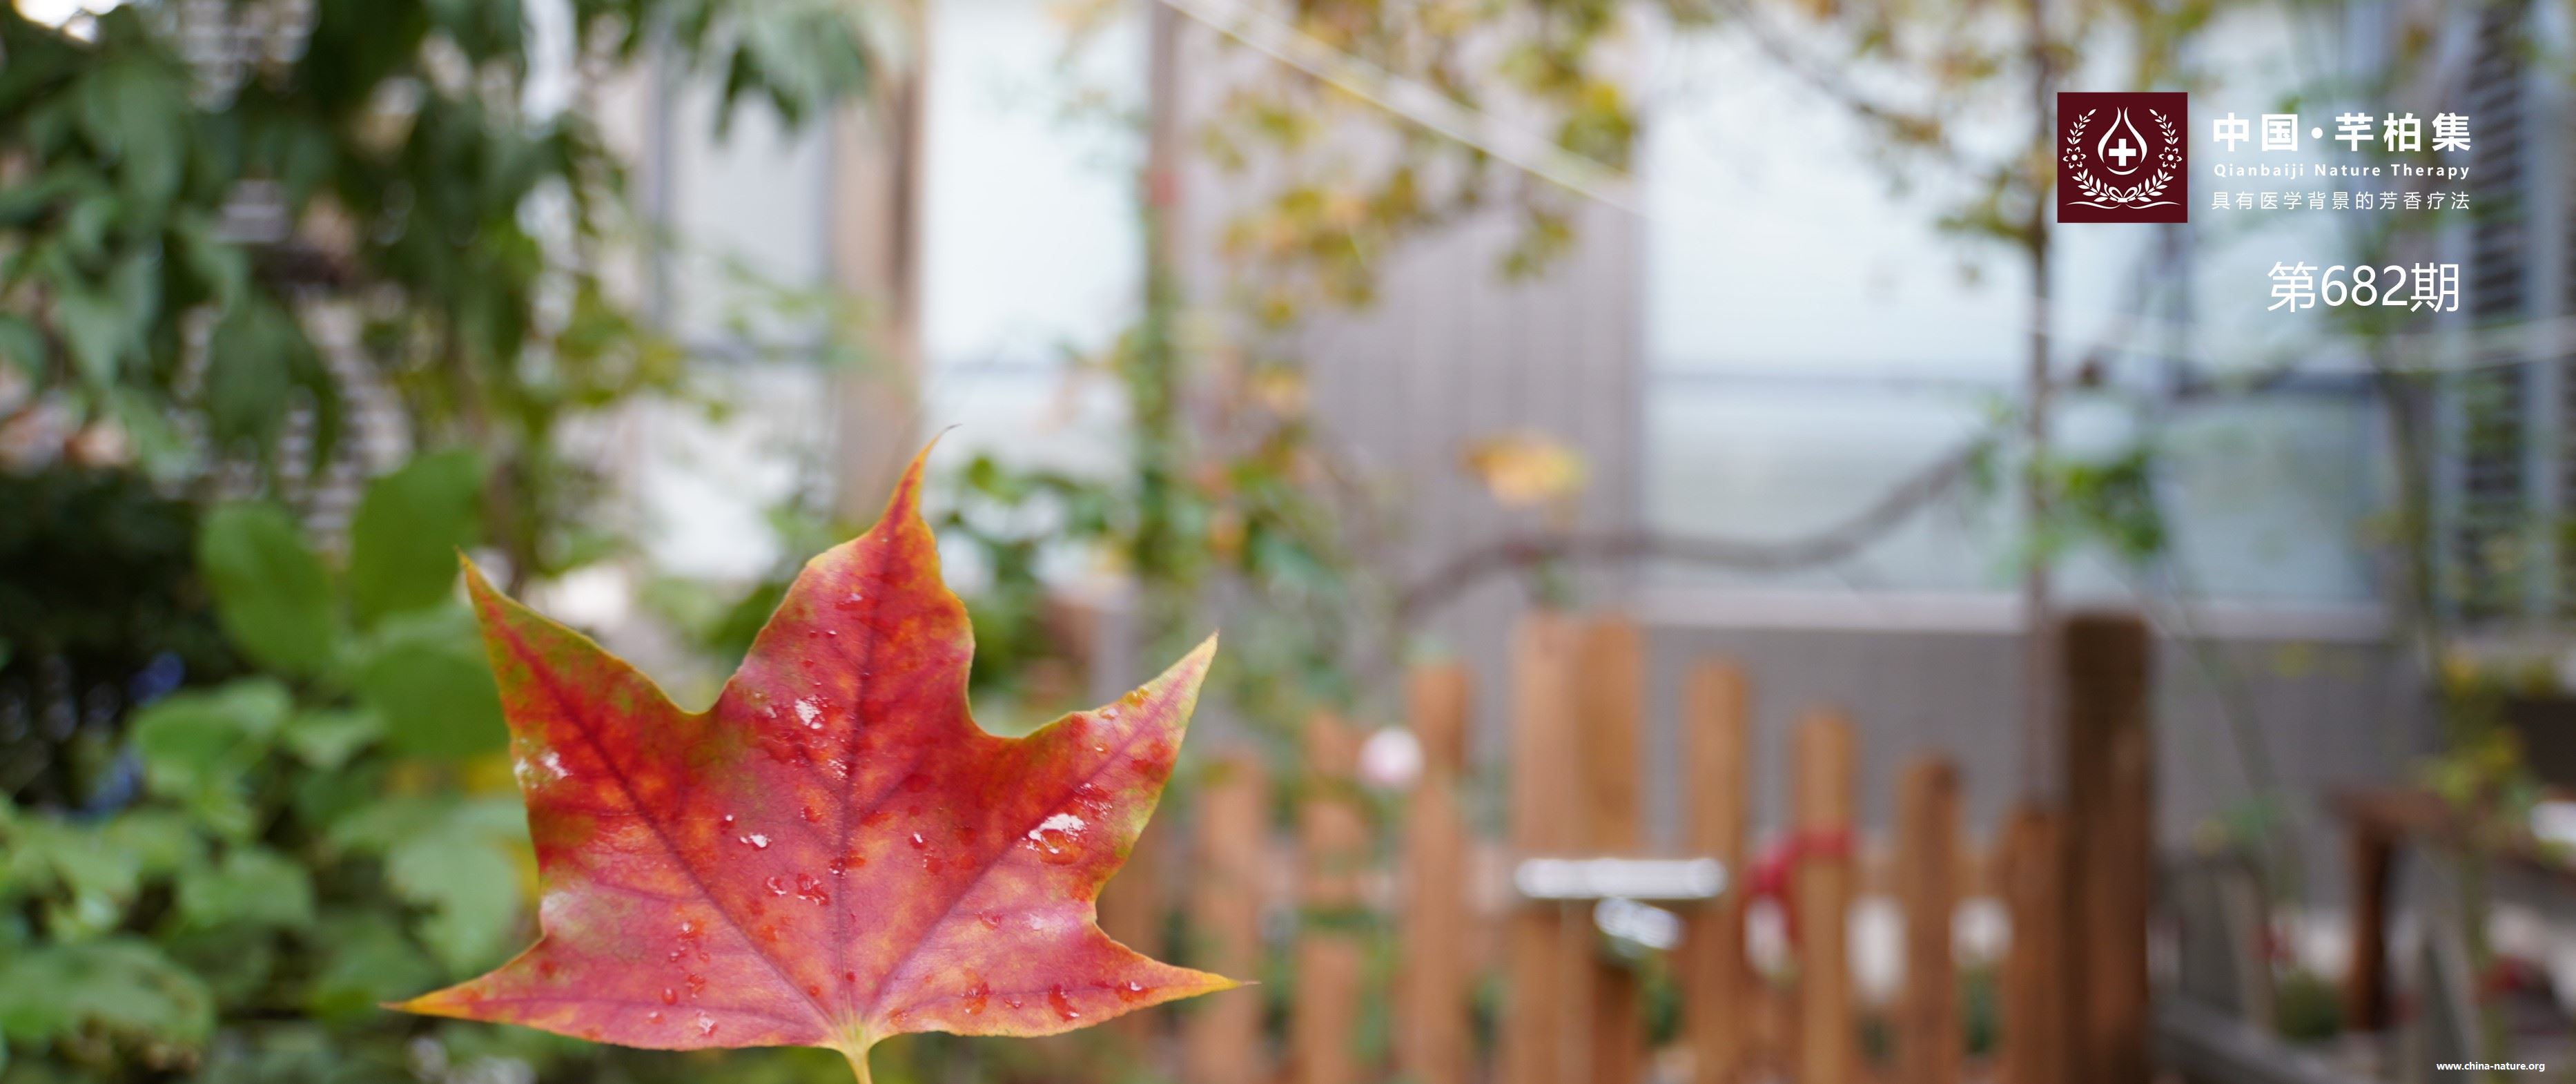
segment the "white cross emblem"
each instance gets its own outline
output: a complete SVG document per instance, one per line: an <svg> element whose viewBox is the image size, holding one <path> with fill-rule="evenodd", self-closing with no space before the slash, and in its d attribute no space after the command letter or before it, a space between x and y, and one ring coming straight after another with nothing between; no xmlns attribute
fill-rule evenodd
<svg viewBox="0 0 2576 1084"><path fill-rule="evenodd" d="M2121 168L2126 169L2129 164L2129 160L2141 153L2124 138L2115 147L2104 153L2117 160Z"/></svg>

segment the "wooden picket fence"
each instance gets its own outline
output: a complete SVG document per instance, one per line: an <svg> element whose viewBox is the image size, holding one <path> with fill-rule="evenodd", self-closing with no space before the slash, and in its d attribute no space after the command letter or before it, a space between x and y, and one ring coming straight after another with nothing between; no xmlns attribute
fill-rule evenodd
<svg viewBox="0 0 2576 1084"><path fill-rule="evenodd" d="M1750 715L1750 676L1723 658L1693 664L1680 695L1686 852L1724 862L1731 886L1714 901L1683 908L1684 936L1671 961L1683 1011L1677 1050L1649 1051L1640 979L1599 952L1590 903L1513 902L1496 887L1498 862L1476 856L1648 856L1643 778L1647 672L1644 638L1632 621L1541 613L1519 628L1509 682L1508 839L1479 840L1462 806L1475 678L1460 664L1426 665L1409 674L1407 721L1426 756L1392 848L1401 856L1385 891L1369 891L1373 827L1355 777L1360 733L1340 719L1317 719L1307 730L1289 861L1274 846L1272 782L1254 758L1224 760L1199 789L1186 840L1148 836L1140 860L1187 852L1188 886L1172 900L1135 888L1102 900L1103 925L1132 944L1152 944L1168 904L1184 908L1193 964L1235 975L1259 973L1264 917L1293 892L1295 978L1283 1036L1272 1043L1259 997L1214 998L1178 1014L1178 1063L1191 1084L1638 1084L1642 1081L1955 1084L2143 1084L2148 1078L2146 914L2153 847L2144 630L2124 616L2076 617L2062 633L2065 800L2016 808L1982 849L1963 834L1961 773L1943 756L1923 754L1903 765L1887 830L1869 834L1856 818L1861 751L1851 722L1833 707L1812 707L1794 725L1783 774L1764 773ZM1763 973L1748 956L1746 930L1756 791L1784 777L1791 793L1785 909L1796 932L1788 973ZM1999 899L2011 931L1996 977L2001 1035L1992 1057L1969 1059L1952 925L1964 900ZM1902 916L1902 989L1883 1015L1886 1056L1864 1057L1847 919L1860 895L1891 897ZM1399 962L1372 1001L1365 924L1334 918L1388 907ZM1393 1043L1385 1061L1363 1061L1353 1039L1370 1004L1392 1005ZM1503 983L1491 1048L1479 1048L1475 991L1490 976ZM1171 1022L1130 1024L1140 1038Z"/></svg>

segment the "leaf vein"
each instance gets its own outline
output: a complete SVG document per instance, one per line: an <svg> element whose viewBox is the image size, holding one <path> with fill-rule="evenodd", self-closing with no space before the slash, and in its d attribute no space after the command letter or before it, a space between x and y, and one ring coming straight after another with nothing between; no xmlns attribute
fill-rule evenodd
<svg viewBox="0 0 2576 1084"><path fill-rule="evenodd" d="M641 819L715 912L731 927L753 956L760 959L785 988L801 996L815 1011L818 1030L828 1032L833 1018L821 1003L787 975L780 963L761 950L737 916L716 896L709 884L666 829L662 821L647 810L628 775L595 733L587 714L578 710L551 671L537 661L517 630L498 625L513 650L562 711L582 740L589 745L617 786L637 810Z"/></svg>

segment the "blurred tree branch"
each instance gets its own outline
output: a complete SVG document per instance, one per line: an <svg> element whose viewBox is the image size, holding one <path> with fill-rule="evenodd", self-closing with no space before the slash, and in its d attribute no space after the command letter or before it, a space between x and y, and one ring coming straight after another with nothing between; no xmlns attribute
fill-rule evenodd
<svg viewBox="0 0 2576 1084"><path fill-rule="evenodd" d="M1750 572L1784 572L1832 563L1852 556L1925 506L1987 470L1997 446L1993 436L1980 436L1941 456L1877 496L1867 506L1827 528L1795 538L1773 541L1752 541L1639 530L1592 532L1573 530L1507 536L1451 556L1401 590L1395 606L1398 624L1408 627L1489 578L1561 562L1596 563L1655 561Z"/></svg>

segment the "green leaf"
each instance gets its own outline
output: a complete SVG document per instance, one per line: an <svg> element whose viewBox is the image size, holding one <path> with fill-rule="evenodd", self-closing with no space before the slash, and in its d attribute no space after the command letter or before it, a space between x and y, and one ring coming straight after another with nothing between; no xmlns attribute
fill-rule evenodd
<svg viewBox="0 0 2576 1084"><path fill-rule="evenodd" d="M348 815L381 799L385 789L385 774L396 766L386 760L362 759L353 761L339 770L296 772L291 787L293 792L289 802L296 816L310 824L335 824Z"/></svg>
<svg viewBox="0 0 2576 1084"><path fill-rule="evenodd" d="M83 284L65 284L58 296L53 312L79 376L92 388L104 388L114 383L131 333L114 295Z"/></svg>
<svg viewBox="0 0 2576 1084"><path fill-rule="evenodd" d="M214 441L223 448L265 449L270 446L282 426L291 382L272 308L256 301L236 305L214 328L209 339L202 400Z"/></svg>
<svg viewBox="0 0 2576 1084"><path fill-rule="evenodd" d="M266 1004L266 991L280 969L280 938L265 929L239 926L203 926L177 922L155 932L155 942L167 956L199 978L221 1005Z"/></svg>
<svg viewBox="0 0 2576 1084"><path fill-rule="evenodd" d="M363 701L383 718L388 746L401 755L462 760L500 750L508 740L498 695L476 633L461 609L449 608L400 615L385 621L357 664L351 679Z"/></svg>
<svg viewBox="0 0 2576 1084"><path fill-rule="evenodd" d="M415 795L384 797L348 811L329 825L324 837L328 846L337 850L380 856L403 838L425 831L442 819L456 799Z"/></svg>
<svg viewBox="0 0 2576 1084"><path fill-rule="evenodd" d="M73 1034L101 1032L156 1043L202 1044L212 1033L215 1015L213 1000L201 982L140 938L121 937L98 942L46 944L0 962L0 1034L13 1042L40 1043Z"/></svg>
<svg viewBox="0 0 2576 1084"><path fill-rule="evenodd" d="M201 476L197 454L199 442L193 433L183 432L174 422L174 417L158 394L131 382L108 391L104 405L106 416L113 418L128 440L135 464L154 482L172 486Z"/></svg>
<svg viewBox="0 0 2576 1084"><path fill-rule="evenodd" d="M158 317L162 302L161 253L156 249L147 248L130 254L116 266L111 275L109 285L115 304L125 323L128 344L138 355L146 351L145 331Z"/></svg>
<svg viewBox="0 0 2576 1084"><path fill-rule="evenodd" d="M49 362L49 350L40 329L25 317L0 313L0 366L15 368L32 381L42 381Z"/></svg>
<svg viewBox="0 0 2576 1084"><path fill-rule="evenodd" d="M304 710L291 718L280 736L283 744L307 765L327 771L335 771L343 766L358 752L381 737L384 729L383 718L373 711L357 709Z"/></svg>
<svg viewBox="0 0 2576 1084"><path fill-rule="evenodd" d="M263 847L241 847L229 851L220 862L182 877L177 892L178 911L187 922L199 927L213 927L236 923L291 928L311 923L314 911L313 886L305 870L288 857Z"/></svg>
<svg viewBox="0 0 2576 1084"><path fill-rule="evenodd" d="M249 256L244 250L221 238L217 224L200 215L188 215L175 220L171 232L175 263L196 279L205 297L227 312L236 304L249 284L251 273Z"/></svg>
<svg viewBox="0 0 2576 1084"><path fill-rule="evenodd" d="M24 228L60 210L60 205L77 194L100 187L101 181L85 161L65 161L56 163L40 174L20 179L0 192L0 226Z"/></svg>
<svg viewBox="0 0 2576 1084"><path fill-rule="evenodd" d="M100 830L100 837L106 848L131 859L142 876L171 874L198 860L204 844L186 815L175 810L132 810L119 815Z"/></svg>
<svg viewBox="0 0 2576 1084"><path fill-rule="evenodd" d="M110 62L95 69L82 84L83 124L93 142L119 159L121 179L127 191L157 208L176 192L184 159L184 117L189 106L184 85L171 72L140 58Z"/></svg>
<svg viewBox="0 0 2576 1084"><path fill-rule="evenodd" d="M352 815L333 827L329 839L334 846L383 855L388 883L397 896L426 910L417 931L434 955L453 972L467 973L489 965L506 953L525 903L523 867L528 846L523 812L513 798L444 799L407 797L385 800Z"/></svg>
<svg viewBox="0 0 2576 1084"><path fill-rule="evenodd" d="M369 485L353 518L348 576L350 593L360 622L371 624L384 615L430 605L453 597L458 551L477 540L478 503L483 473L479 457L469 451L451 451L420 456Z"/></svg>
<svg viewBox="0 0 2576 1084"><path fill-rule="evenodd" d="M74 265L90 265L106 260L111 237L126 217L126 203L112 191L97 187L82 189L64 213L59 234L62 253L70 257Z"/></svg>
<svg viewBox="0 0 2576 1084"><path fill-rule="evenodd" d="M281 508L261 503L239 503L217 507L206 519L199 538L198 559L214 594L219 618L235 642L256 661L293 673L312 675L325 669L331 658L337 633L330 582L319 558L306 545L297 525Z"/></svg>
<svg viewBox="0 0 2576 1084"><path fill-rule="evenodd" d="M441 962L456 973L469 974L498 962L511 946L521 906L519 862L504 840L457 827L401 841L386 857L388 881L405 899L428 906L431 913L419 924L419 935Z"/></svg>
<svg viewBox="0 0 2576 1084"><path fill-rule="evenodd" d="M265 457L275 444L298 389L312 393L316 407L328 406L337 394L317 351L298 321L274 300L254 293L235 304L213 330L208 341L206 367L201 400L214 442L223 448L247 450Z"/></svg>
<svg viewBox="0 0 2576 1084"><path fill-rule="evenodd" d="M80 377L91 390L103 390L116 385L128 358L139 358L145 353L144 329L154 324L161 304L158 253L140 250L121 259L102 283L71 273L58 278L59 293L52 312ZM100 205L86 202L82 208Z"/></svg>
<svg viewBox="0 0 2576 1084"><path fill-rule="evenodd" d="M406 935L392 916L370 910L327 917L317 932L322 962L302 1000L307 1011L318 1018L334 1021L371 1014L379 1004L438 981L439 970Z"/></svg>
<svg viewBox="0 0 2576 1084"><path fill-rule="evenodd" d="M81 940L107 933L120 924L140 888L141 864L139 857L107 844L93 830L38 816L11 825L6 841L6 881L15 893L41 897L48 935L67 940Z"/></svg>
<svg viewBox="0 0 2576 1084"><path fill-rule="evenodd" d="M286 687L270 678L240 680L210 692L177 693L142 710L134 720L131 732L134 749L142 763L146 784L156 793L188 803L218 831L237 836L253 828L251 811L243 797L243 776L268 750L267 740L278 731L292 707Z"/></svg>

